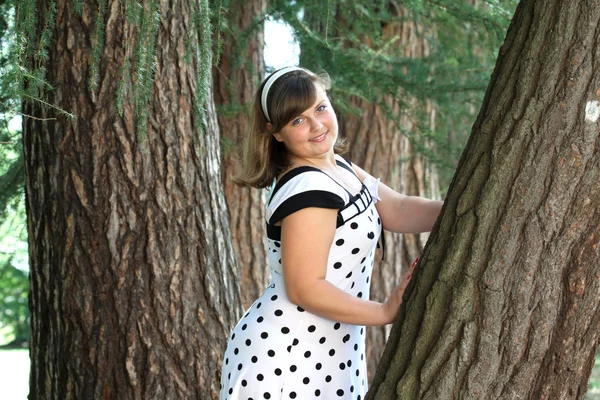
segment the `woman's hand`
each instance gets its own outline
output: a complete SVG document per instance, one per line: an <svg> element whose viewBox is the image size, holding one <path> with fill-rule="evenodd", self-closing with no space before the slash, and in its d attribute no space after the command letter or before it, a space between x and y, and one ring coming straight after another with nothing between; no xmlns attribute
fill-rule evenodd
<svg viewBox="0 0 600 400"><path fill-rule="evenodd" d="M412 278L413 272L418 262L418 258L412 265L408 272L389 297L382 306L383 311L385 320L387 324L392 323L395 321L399 308L402 303L402 299L405 291Z"/></svg>

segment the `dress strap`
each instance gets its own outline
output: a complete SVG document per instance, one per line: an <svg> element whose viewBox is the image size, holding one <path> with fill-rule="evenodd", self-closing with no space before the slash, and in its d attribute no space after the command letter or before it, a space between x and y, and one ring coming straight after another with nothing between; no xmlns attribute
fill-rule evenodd
<svg viewBox="0 0 600 400"><path fill-rule="evenodd" d="M357 174L356 173L351 166L352 164L349 160L342 156L338 154L335 155L336 163L337 165L347 170L357 177L358 178Z"/></svg>

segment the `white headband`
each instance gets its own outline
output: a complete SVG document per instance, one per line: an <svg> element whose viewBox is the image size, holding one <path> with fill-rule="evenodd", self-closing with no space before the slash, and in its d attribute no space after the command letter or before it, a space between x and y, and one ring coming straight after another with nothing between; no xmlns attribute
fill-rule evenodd
<svg viewBox="0 0 600 400"><path fill-rule="evenodd" d="M303 70L303 68L291 66L292 67L285 67L279 70L270 76L263 88L261 98L261 103L262 109L267 121L271 122L271 120L267 108L267 98L270 88L278 78L287 73L298 70Z"/></svg>

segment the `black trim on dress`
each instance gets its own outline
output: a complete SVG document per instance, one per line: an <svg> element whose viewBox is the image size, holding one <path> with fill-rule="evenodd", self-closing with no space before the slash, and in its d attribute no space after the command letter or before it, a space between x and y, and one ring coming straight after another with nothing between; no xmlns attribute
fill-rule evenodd
<svg viewBox="0 0 600 400"><path fill-rule="evenodd" d="M281 241L281 226L274 225L267 222L266 225L267 238L273 240L277 241Z"/></svg>
<svg viewBox="0 0 600 400"><path fill-rule="evenodd" d="M267 222L267 237L272 240L281 241L281 227L274 224L294 212L307 207L336 208L338 209L336 224L336 229L340 227L363 212L369 207L373 200L365 185L363 185L361 192L355 196L351 198L347 204L343 205L343 199L331 192L314 190L300 193L290 197L283 202L274 213L271 218L272 222ZM342 212L353 206L356 210L348 215L346 220ZM301 196L306 194L308 196Z"/></svg>
<svg viewBox="0 0 600 400"><path fill-rule="evenodd" d="M336 164L349 171L355 176L358 178L358 176L351 166L352 165L351 162L344 157L342 156L340 156L344 162L339 162L341 161L336 159Z"/></svg>
<svg viewBox="0 0 600 400"><path fill-rule="evenodd" d="M339 209L344 206L344 200L336 194L328 191L318 190L309 190L294 195L283 201L271 216L269 223L274 224L280 221L287 216L304 208L313 207L335 209Z"/></svg>

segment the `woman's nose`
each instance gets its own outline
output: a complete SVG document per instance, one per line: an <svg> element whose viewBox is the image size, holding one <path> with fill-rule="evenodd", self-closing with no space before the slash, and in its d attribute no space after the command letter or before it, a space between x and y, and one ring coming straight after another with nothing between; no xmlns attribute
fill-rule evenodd
<svg viewBox="0 0 600 400"><path fill-rule="evenodd" d="M317 119L312 119L311 122L311 130L316 131L320 131L323 126L323 124Z"/></svg>

